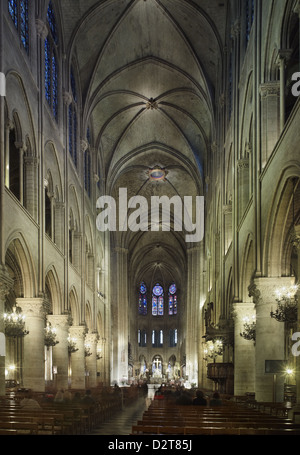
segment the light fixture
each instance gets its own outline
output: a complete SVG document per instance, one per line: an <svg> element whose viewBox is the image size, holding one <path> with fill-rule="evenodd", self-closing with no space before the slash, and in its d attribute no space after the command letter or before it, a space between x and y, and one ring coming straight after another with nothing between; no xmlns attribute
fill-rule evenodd
<svg viewBox="0 0 300 455"><path fill-rule="evenodd" d="M224 350L224 345L222 340L220 339L214 339L216 340L209 341L206 343L206 347L204 349L204 360L207 361L212 358L215 363L215 361L217 356L219 356L223 354Z"/></svg>
<svg viewBox="0 0 300 455"><path fill-rule="evenodd" d="M11 313L5 313L4 316L5 330L5 334L6 336L15 338L19 337L23 337L30 333L29 332L29 331L25 329L25 315L23 315L21 309L16 307L14 305Z"/></svg>
<svg viewBox="0 0 300 455"><path fill-rule="evenodd" d="M292 285L294 286L280 288L275 291L276 296L277 306L275 312L271 311L270 316L280 322L295 323L297 320L297 311L298 301L296 293L297 293L298 287L297 285Z"/></svg>
<svg viewBox="0 0 300 455"><path fill-rule="evenodd" d="M243 319L244 323L243 328L243 332L240 333L240 336L247 340L254 341L255 344L256 338L256 320L254 315L253 314L252 318L246 317Z"/></svg>
<svg viewBox="0 0 300 455"><path fill-rule="evenodd" d="M92 353L90 349L90 345L89 344L85 344L85 357L88 357L92 355Z"/></svg>
<svg viewBox="0 0 300 455"><path fill-rule="evenodd" d="M59 343L60 342L56 340L57 332L56 334L56 329L51 327L51 325L48 321L45 330L45 346L49 349L52 345L52 347Z"/></svg>
<svg viewBox="0 0 300 455"><path fill-rule="evenodd" d="M79 350L76 345L76 343L77 339L75 338L71 338L69 334L68 341L68 350L69 354L75 353L75 352Z"/></svg>

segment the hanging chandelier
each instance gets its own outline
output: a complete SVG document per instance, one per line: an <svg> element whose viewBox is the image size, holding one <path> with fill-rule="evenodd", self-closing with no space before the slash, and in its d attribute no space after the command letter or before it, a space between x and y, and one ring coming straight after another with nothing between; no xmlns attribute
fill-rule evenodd
<svg viewBox="0 0 300 455"><path fill-rule="evenodd" d="M288 288L283 288L276 290L276 295L277 307L275 311L271 310L270 316L279 322L293 323L297 322L297 312L298 300L296 294L299 286L295 285Z"/></svg>
<svg viewBox="0 0 300 455"><path fill-rule="evenodd" d="M29 331L25 329L25 315L23 315L21 309L16 307L14 305L11 313L4 313L5 333L6 336L15 338L19 337L23 337L30 333L29 332Z"/></svg>

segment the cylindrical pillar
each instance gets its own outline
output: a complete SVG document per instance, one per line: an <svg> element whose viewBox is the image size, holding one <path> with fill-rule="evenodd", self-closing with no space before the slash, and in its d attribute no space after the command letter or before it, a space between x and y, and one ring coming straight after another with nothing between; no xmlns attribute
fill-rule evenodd
<svg viewBox="0 0 300 455"><path fill-rule="evenodd" d="M0 396L5 396L5 355L6 351L5 328L4 317L5 307L5 301L6 297L12 288L13 286L13 281L12 281L4 267L0 266Z"/></svg>
<svg viewBox="0 0 300 455"><path fill-rule="evenodd" d="M45 376L44 353L44 340L45 316L44 299L38 298L21 298L16 300L17 305L20 306L25 316L26 328L30 333L24 338L24 359L23 386L40 392L45 390Z"/></svg>
<svg viewBox="0 0 300 455"><path fill-rule="evenodd" d="M240 335L244 330L245 319L249 320L251 324L253 320L252 316L255 315L254 303L245 303L235 303L234 308L235 319L234 328L234 395L243 395L248 392L255 392L255 346L254 341L245 339Z"/></svg>
<svg viewBox="0 0 300 455"><path fill-rule="evenodd" d="M293 284L293 278L287 277L278 277L276 278L260 278L254 279L254 285L250 291L256 306L256 366L255 375L256 373L255 396L256 400L268 402L277 401L283 401L283 374L270 373L266 372L266 360L285 360L284 337L284 324L277 321L270 316L271 311L277 306L276 297L276 291L279 287L290 286Z"/></svg>
<svg viewBox="0 0 300 455"><path fill-rule="evenodd" d="M84 343L86 328L85 326L72 326L69 328L69 332L71 339L75 342L77 350L71 354L71 389L85 389L85 348Z"/></svg>
<svg viewBox="0 0 300 455"><path fill-rule="evenodd" d="M52 328L56 328L56 339L59 343L53 347L53 366L55 377L55 387L58 389L64 389L68 388L68 329L69 331L68 316L66 315L48 315L47 319L51 324Z"/></svg>
<svg viewBox="0 0 300 455"><path fill-rule="evenodd" d="M91 389L97 386L97 341L98 337L97 333L86 334L85 343L86 347L88 347L90 351L90 355L86 357L86 369L88 376L88 385Z"/></svg>

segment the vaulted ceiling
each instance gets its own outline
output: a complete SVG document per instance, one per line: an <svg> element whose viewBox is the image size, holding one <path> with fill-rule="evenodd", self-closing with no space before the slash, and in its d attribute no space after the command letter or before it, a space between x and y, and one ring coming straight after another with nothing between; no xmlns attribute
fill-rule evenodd
<svg viewBox="0 0 300 455"><path fill-rule="evenodd" d="M95 144L100 155L102 175L106 182L106 191L115 195L119 187L127 187L129 196L136 195L199 195L204 193L204 180L210 147L215 138L215 93L221 93L227 7L227 0L64 0L59 4L62 12L65 47L77 71L82 99L83 118L91 125ZM183 237L175 233L159 235L150 232L127 235L124 241L131 253L132 263L139 262L138 275L146 272L155 275L159 262L164 257L164 270L178 268L176 275L180 276L185 247ZM149 169L160 167L166 169L166 178L158 183L149 180ZM151 255L141 254L141 245L144 252L152 251Z"/></svg>

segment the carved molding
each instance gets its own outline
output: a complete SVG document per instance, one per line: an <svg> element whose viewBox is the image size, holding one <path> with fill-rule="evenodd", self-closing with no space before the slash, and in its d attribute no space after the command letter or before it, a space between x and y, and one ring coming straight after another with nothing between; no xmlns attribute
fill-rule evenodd
<svg viewBox="0 0 300 455"><path fill-rule="evenodd" d="M73 99L71 94L68 92L64 92L63 95L63 101L66 106L68 106L72 103L72 99Z"/></svg>
<svg viewBox="0 0 300 455"><path fill-rule="evenodd" d="M48 308L48 302L43 298L17 298L16 301L17 306L20 306L23 312L26 316L27 318L31 317L44 318L46 315Z"/></svg>
<svg viewBox="0 0 300 455"><path fill-rule="evenodd" d="M36 24L36 28L38 36L43 40L45 40L48 34L48 30L47 26L41 19L37 18L35 22Z"/></svg>
<svg viewBox="0 0 300 455"><path fill-rule="evenodd" d="M280 82L278 81L274 82L270 82L262 84L261 83L260 89L260 93L263 98L270 96L279 96L280 94Z"/></svg>
<svg viewBox="0 0 300 455"><path fill-rule="evenodd" d="M241 172L242 170L249 169L249 160L247 159L242 159L237 161L237 168L238 172Z"/></svg>
<svg viewBox="0 0 300 455"><path fill-rule="evenodd" d="M14 282L10 277L7 271L3 268L4 269L0 271L0 301L4 301L7 296L12 289L14 284Z"/></svg>
<svg viewBox="0 0 300 455"><path fill-rule="evenodd" d="M77 338L75 339L83 340L86 334L87 329L86 326L71 326L69 329L70 334L72 338Z"/></svg>
<svg viewBox="0 0 300 455"><path fill-rule="evenodd" d="M293 285L295 280L294 277L276 277L272 278L266 277L264 278L259 278L252 280L252 281L248 288L249 296L253 298L253 301L257 307L257 305L262 304L276 302L276 288L285 286L287 287Z"/></svg>

